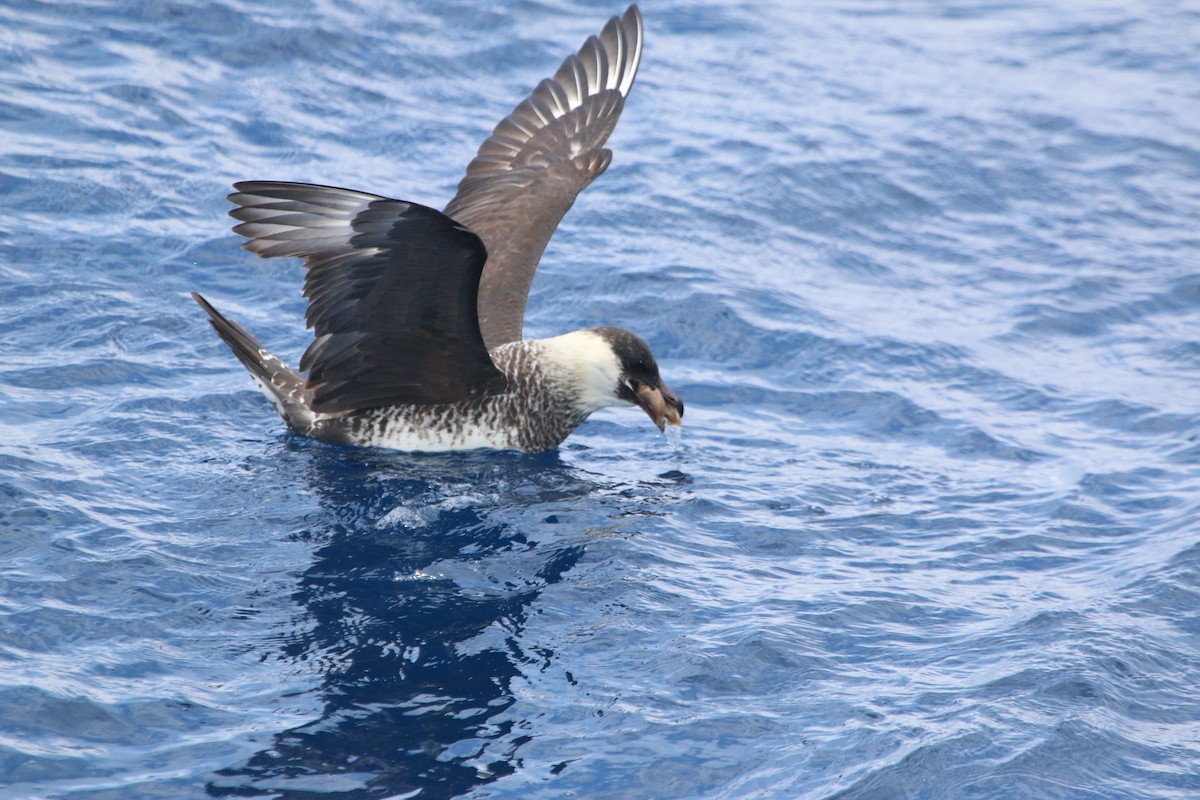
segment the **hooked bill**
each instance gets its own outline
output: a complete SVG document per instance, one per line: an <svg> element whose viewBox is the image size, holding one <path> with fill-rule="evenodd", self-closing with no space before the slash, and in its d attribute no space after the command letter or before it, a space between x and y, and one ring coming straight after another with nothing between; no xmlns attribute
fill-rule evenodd
<svg viewBox="0 0 1200 800"><path fill-rule="evenodd" d="M661 390L641 383L636 390L639 399L639 403L646 411L648 415L661 431L665 430L666 425L679 426L683 423L678 410L667 402Z"/></svg>

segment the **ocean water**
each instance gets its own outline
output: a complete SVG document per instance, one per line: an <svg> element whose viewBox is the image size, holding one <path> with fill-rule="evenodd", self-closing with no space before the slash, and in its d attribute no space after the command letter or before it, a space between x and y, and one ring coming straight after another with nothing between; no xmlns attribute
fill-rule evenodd
<svg viewBox="0 0 1200 800"><path fill-rule="evenodd" d="M1200 781L1200 10L1188 2L646 0L643 68L612 142L614 163L565 219L536 277L526 332L534 337L602 323L630 327L649 341L688 410L682 442L672 445L635 409L597 413L557 453L424 456L334 447L290 436L186 294L198 289L293 361L307 344L298 268L240 251L223 196L237 179L301 180L348 186L441 207L491 126L622 5L581 0L500 3L10 0L0 6L0 796L7 798L854 798L1198 798Z"/></svg>

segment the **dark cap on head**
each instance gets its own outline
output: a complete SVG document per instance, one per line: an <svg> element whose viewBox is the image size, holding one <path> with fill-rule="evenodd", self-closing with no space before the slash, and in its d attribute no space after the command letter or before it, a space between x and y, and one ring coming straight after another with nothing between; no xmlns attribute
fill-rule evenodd
<svg viewBox="0 0 1200 800"><path fill-rule="evenodd" d="M679 425L684 412L684 404L661 379L658 366L647 344L640 337L625 329L614 327L599 327L591 330L603 338L609 345L618 359L622 371L621 381L617 389L617 396L626 401L641 406L661 430L666 424Z"/></svg>

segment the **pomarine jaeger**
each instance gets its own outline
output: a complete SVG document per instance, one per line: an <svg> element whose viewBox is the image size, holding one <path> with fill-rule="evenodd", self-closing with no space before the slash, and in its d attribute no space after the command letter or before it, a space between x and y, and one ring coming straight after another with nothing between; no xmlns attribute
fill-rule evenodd
<svg viewBox="0 0 1200 800"><path fill-rule="evenodd" d="M234 230L249 239L241 246L261 257L300 257L305 268L306 320L315 337L294 371L196 292L192 295L292 431L329 442L425 452L489 448L535 452L554 449L596 409L626 404L639 405L659 428L680 424L685 406L662 380L655 360L644 340L621 328L599 327L531 341L522 339L524 309L532 278L547 242L579 193L609 167L611 151L603 147L616 124L639 65L643 39L642 20L636 4L612 19L499 123L481 147L444 211L358 191L298 183L249 181L234 184Z"/></svg>

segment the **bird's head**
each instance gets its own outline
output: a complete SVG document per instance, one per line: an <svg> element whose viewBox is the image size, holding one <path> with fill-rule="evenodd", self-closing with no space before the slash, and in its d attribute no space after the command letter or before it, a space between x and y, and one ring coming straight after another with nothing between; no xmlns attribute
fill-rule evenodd
<svg viewBox="0 0 1200 800"><path fill-rule="evenodd" d="M644 410L661 432L668 425L681 425L685 405L662 379L656 362L649 348L641 338L623 328L601 327L567 334L554 340L556 350L570 363L581 404L587 413L606 407L627 404L637 405Z"/></svg>

